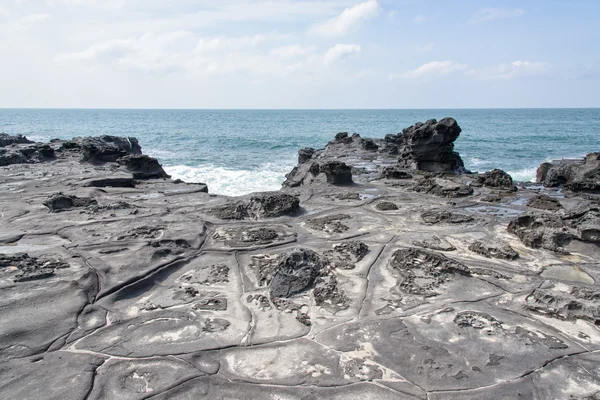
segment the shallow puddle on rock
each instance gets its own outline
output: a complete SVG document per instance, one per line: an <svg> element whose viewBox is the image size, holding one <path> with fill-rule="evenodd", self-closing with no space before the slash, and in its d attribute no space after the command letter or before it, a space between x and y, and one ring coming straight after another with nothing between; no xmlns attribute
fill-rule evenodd
<svg viewBox="0 0 600 400"><path fill-rule="evenodd" d="M593 284L595 283L594 279L579 267L575 266L553 265L554 266L545 267L541 274L542 277L561 280L567 281L578 282L586 284Z"/></svg>

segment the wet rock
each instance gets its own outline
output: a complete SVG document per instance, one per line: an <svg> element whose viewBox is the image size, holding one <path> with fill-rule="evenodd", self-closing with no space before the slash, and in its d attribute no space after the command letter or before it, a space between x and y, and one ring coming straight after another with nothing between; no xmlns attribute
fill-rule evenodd
<svg viewBox="0 0 600 400"><path fill-rule="evenodd" d="M313 229L323 231L330 234L337 233L342 233L348 231L349 227L340 221L352 218L346 214L336 214L334 215L312 219L308 221L309 227Z"/></svg>
<svg viewBox="0 0 600 400"><path fill-rule="evenodd" d="M392 211L397 210L399 209L397 205L394 203L386 201L382 201L384 202L379 202L375 207L377 210L382 211Z"/></svg>
<svg viewBox="0 0 600 400"><path fill-rule="evenodd" d="M397 287L400 292L408 294L429 297L438 295L436 289L449 280L456 274L466 276L470 275L469 268L458 262L451 260L440 254L419 249L413 248L397 250L392 256L389 262L389 268L397 275L398 281Z"/></svg>
<svg viewBox="0 0 600 400"><path fill-rule="evenodd" d="M299 198L293 195L276 192L272 192L268 193L263 193L252 196L248 205L248 211L254 218L273 218L275 217L295 215L299 212L300 208L299 204L300 204Z"/></svg>
<svg viewBox="0 0 600 400"><path fill-rule="evenodd" d="M39 258L31 257L24 253L17 253L12 255L0 254L0 272L8 274L14 282L24 282L44 279L52 277L57 269L69 268L69 264L59 259L46 256Z"/></svg>
<svg viewBox="0 0 600 400"><path fill-rule="evenodd" d="M19 134L13 136L5 133L0 133L0 147L5 147L14 144L31 144L35 142L31 141L24 136Z"/></svg>
<svg viewBox="0 0 600 400"><path fill-rule="evenodd" d="M270 283L269 291L272 298L287 298L313 287L316 279L321 273L326 266L319 255L313 251L304 249L296 249L282 258L277 265L276 270Z"/></svg>
<svg viewBox="0 0 600 400"><path fill-rule="evenodd" d="M310 160L313 156L316 150L313 148L304 148L298 151L298 163L301 164L305 163Z"/></svg>
<svg viewBox="0 0 600 400"><path fill-rule="evenodd" d="M430 210L422 213L421 218L426 225L432 225L442 223L460 224L469 222L474 221L473 217L469 215L453 212L445 210Z"/></svg>
<svg viewBox="0 0 600 400"><path fill-rule="evenodd" d="M438 122L435 119L429 120L424 123L418 123L403 130L401 134L396 135L393 141L401 143L402 147L400 150L398 165L403 168L416 169L433 172L444 171L453 172L457 172L464 169L464 164L458 153L454 152L454 141L459 137L461 129L457 123L453 118L444 118ZM386 140L391 140L391 138L386 137Z"/></svg>
<svg viewBox="0 0 600 400"><path fill-rule="evenodd" d="M498 169L492 169L494 170L477 175L471 183L471 186L478 187L485 187L507 191L515 191L518 189L514 184L511 176L502 170Z"/></svg>
<svg viewBox="0 0 600 400"><path fill-rule="evenodd" d="M146 155L137 154L133 154L122 157L117 160L118 164L125 167L129 171L133 173L133 179L150 179L171 178L164 170L156 158L150 157Z"/></svg>
<svg viewBox="0 0 600 400"><path fill-rule="evenodd" d="M412 175L395 167L393 167L387 166L389 167L384 167L380 175L380 179L411 179Z"/></svg>
<svg viewBox="0 0 600 400"><path fill-rule="evenodd" d="M351 167L342 162L338 161L331 161L320 165L320 171L326 174L327 180L328 183L336 185L345 185L353 183L352 176L352 171Z"/></svg>
<svg viewBox="0 0 600 400"><path fill-rule="evenodd" d="M8 149L0 148L0 166L6 166L14 164L24 164L30 162L27 156L17 149Z"/></svg>
<svg viewBox="0 0 600 400"><path fill-rule="evenodd" d="M473 190L471 187L445 180L437 179L433 177L425 177L418 180L414 186L410 189L416 192L430 194L443 197L454 198L469 196L473 194Z"/></svg>
<svg viewBox="0 0 600 400"><path fill-rule="evenodd" d="M544 210L552 211L556 211L563 208L559 200L544 194L541 194L528 200L527 205L529 207Z"/></svg>
<svg viewBox="0 0 600 400"><path fill-rule="evenodd" d="M141 154L141 148L136 138L132 137L121 137L105 135L98 137L89 137L75 140L76 143L81 146L82 156L82 162L97 163L115 162L120 158L132 154Z"/></svg>
<svg viewBox="0 0 600 400"><path fill-rule="evenodd" d="M497 240L493 241L483 241L477 240L469 245L469 250L488 258L494 258L508 260L513 260L519 257L519 255L511 246L506 243L502 241Z"/></svg>
<svg viewBox="0 0 600 400"><path fill-rule="evenodd" d="M453 251L457 248L446 240L437 236L438 235L433 235L431 238L420 241L414 241L413 244L415 246L421 247L433 250L442 251Z"/></svg>
<svg viewBox="0 0 600 400"><path fill-rule="evenodd" d="M569 291L560 290L554 287L534 289L525 299L523 306L528 309L548 315L558 319L569 320L583 319L590 321L600 327L600 292L595 288L572 286Z"/></svg>
<svg viewBox="0 0 600 400"><path fill-rule="evenodd" d="M76 196L72 195L65 195L60 192L54 194L42 203L52 211L50 212L57 212L69 210L75 208L79 208L84 207L93 206L97 205L97 201L93 199L87 198L80 198Z"/></svg>

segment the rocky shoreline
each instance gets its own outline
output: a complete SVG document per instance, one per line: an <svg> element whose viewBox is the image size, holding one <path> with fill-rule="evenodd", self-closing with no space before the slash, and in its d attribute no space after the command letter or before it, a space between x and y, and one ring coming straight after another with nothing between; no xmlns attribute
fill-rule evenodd
<svg viewBox="0 0 600 400"><path fill-rule="evenodd" d="M515 182L502 170L471 174L453 148L462 131L454 118L421 122L380 140L340 133L323 149L302 149L281 190L232 198L210 194L206 185L171 180L156 159L143 154L137 139L108 136L34 143L21 136L0 135L0 392L4 398L27 399L173 398L248 399L470 399L493 398L556 399L596 399L600 394L600 155L592 152L584 159L541 164L537 184Z"/></svg>

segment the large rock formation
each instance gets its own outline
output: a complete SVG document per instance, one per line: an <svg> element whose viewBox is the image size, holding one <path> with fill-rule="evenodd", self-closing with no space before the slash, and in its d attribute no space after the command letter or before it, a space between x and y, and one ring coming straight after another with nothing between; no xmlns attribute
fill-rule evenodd
<svg viewBox="0 0 600 400"><path fill-rule="evenodd" d="M405 128L400 135L386 135L386 141L396 144L399 150L399 156L398 165L404 168L415 169L433 172L445 171L454 172L464 171L464 164L459 154L454 151L454 142L460 135L461 129L456 121L452 118L444 118L438 122L434 119Z"/></svg>
<svg viewBox="0 0 600 400"><path fill-rule="evenodd" d="M600 152L588 154L583 160L561 160L550 163L545 163L541 164L537 171L536 181L541 183L546 187L564 187L573 191L600 192Z"/></svg>

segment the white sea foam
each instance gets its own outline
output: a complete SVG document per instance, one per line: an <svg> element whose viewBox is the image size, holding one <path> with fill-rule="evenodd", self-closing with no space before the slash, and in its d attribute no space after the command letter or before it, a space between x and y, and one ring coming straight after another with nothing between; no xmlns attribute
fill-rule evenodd
<svg viewBox="0 0 600 400"><path fill-rule="evenodd" d="M207 183L210 193L232 196L238 196L254 192L279 190L287 172L291 171L292 167L278 164L265 164L254 170L239 170L220 167L210 164L205 164L197 167L183 166L185 165L167 166L164 167L165 171L172 176L172 179L180 179L185 182L196 183Z"/></svg>
<svg viewBox="0 0 600 400"><path fill-rule="evenodd" d="M506 171L515 181L530 182L535 182L536 178L536 176L537 168L526 168L514 172L510 171Z"/></svg>

